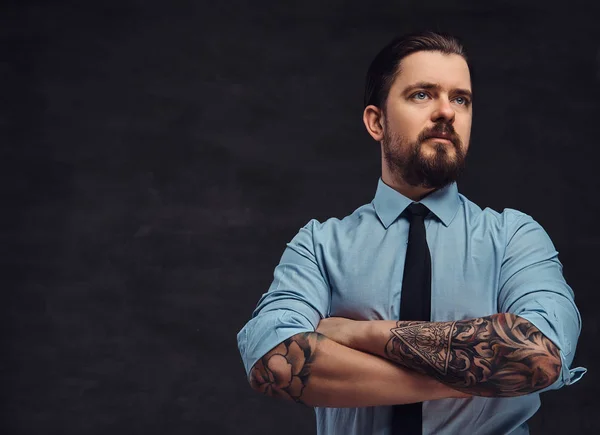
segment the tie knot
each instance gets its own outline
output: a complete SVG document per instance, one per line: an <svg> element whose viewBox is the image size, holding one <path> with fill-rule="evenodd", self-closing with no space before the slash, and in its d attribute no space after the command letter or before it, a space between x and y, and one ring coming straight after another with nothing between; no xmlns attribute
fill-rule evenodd
<svg viewBox="0 0 600 435"><path fill-rule="evenodd" d="M410 216L418 216L424 219L427 214L428 214L430 210L423 204L419 203L415 203L413 202L407 207L407 211Z"/></svg>

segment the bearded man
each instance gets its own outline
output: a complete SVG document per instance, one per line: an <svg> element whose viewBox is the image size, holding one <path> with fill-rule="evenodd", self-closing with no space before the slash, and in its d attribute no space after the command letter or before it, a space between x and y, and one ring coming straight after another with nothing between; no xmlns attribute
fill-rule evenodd
<svg viewBox="0 0 600 435"><path fill-rule="evenodd" d="M367 74L363 119L367 132L381 145L382 171L372 203L362 205L344 219L310 220L286 246L268 291L261 297L251 319L238 334L238 344L251 386L258 392L315 407L318 435L419 434L529 434L527 420L538 410L542 392L572 384L582 377L586 368L571 368L582 323L572 289L565 281L557 251L544 229L528 214L508 207L501 212L487 208L483 210L458 192L457 181L464 168L469 147L473 108L470 68L464 48L456 38L444 34L425 32L406 35L390 42L374 59Z"/></svg>

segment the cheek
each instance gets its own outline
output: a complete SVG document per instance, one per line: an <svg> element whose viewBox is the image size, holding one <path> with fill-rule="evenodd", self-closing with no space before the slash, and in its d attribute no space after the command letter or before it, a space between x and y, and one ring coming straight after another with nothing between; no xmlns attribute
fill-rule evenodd
<svg viewBox="0 0 600 435"><path fill-rule="evenodd" d="M460 137L463 144L468 146L470 140L471 124L470 120L464 122L459 125L455 125L455 129L458 134Z"/></svg>
<svg viewBox="0 0 600 435"><path fill-rule="evenodd" d="M403 137L414 141L425 128L429 119L423 111L413 111L407 110L396 116L393 123L394 130Z"/></svg>

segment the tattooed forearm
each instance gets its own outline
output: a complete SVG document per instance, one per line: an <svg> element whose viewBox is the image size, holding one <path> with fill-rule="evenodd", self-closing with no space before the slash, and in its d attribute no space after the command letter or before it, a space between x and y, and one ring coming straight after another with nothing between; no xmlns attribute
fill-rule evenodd
<svg viewBox="0 0 600 435"><path fill-rule="evenodd" d="M469 320L446 322L421 322L399 321L391 331L391 337L386 345L385 351L386 357L403 365L434 377L453 388L476 395L485 396L505 397L522 395L537 391L550 385L558 378L561 368L559 352L555 345L528 321L510 313L501 313L490 316Z"/></svg>
<svg viewBox="0 0 600 435"><path fill-rule="evenodd" d="M304 404L301 399L311 373L311 365L314 361L316 353L316 343L324 336L313 332L298 334L286 340L262 357L254 366L250 374L250 384L256 390L270 396L282 398Z"/></svg>

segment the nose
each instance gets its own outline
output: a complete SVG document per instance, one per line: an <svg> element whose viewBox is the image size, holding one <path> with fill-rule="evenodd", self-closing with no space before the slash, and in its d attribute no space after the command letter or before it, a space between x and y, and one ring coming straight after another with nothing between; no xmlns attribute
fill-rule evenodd
<svg viewBox="0 0 600 435"><path fill-rule="evenodd" d="M443 121L447 123L452 123L455 118L455 112L450 102L447 98L442 97L438 99L438 100L434 110L432 113L431 121L436 122Z"/></svg>

